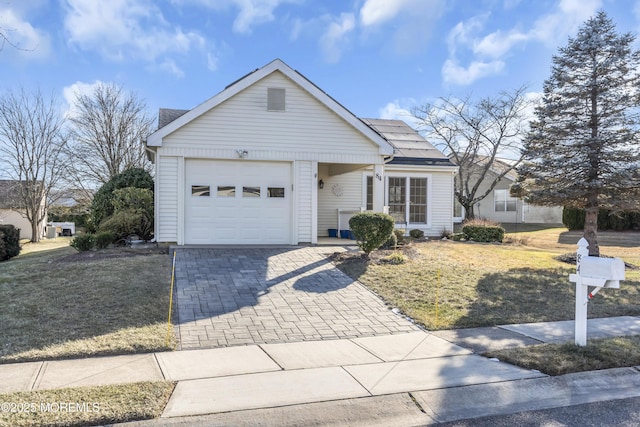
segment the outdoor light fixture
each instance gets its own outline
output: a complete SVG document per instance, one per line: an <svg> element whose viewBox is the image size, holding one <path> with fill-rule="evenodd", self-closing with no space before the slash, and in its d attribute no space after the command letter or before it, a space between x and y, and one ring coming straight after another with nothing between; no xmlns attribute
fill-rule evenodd
<svg viewBox="0 0 640 427"><path fill-rule="evenodd" d="M248 151L243 149L239 149L235 151L237 152L237 153L240 158L244 158L247 157L248 153Z"/></svg>
<svg viewBox="0 0 640 427"><path fill-rule="evenodd" d="M320 179L318 183L318 185L319 189L323 189L324 187L324 183L322 179Z"/></svg>

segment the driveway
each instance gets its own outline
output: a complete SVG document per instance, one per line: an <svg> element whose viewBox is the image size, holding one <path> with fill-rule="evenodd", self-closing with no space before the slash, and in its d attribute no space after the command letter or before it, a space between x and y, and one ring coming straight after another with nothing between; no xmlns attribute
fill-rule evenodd
<svg viewBox="0 0 640 427"><path fill-rule="evenodd" d="M392 312L378 297L333 266L329 258L332 253L345 249L330 247L294 247L286 248L177 248L175 276L177 317L176 321L181 349L212 348L239 345L347 338L403 333L418 330L416 326Z"/></svg>

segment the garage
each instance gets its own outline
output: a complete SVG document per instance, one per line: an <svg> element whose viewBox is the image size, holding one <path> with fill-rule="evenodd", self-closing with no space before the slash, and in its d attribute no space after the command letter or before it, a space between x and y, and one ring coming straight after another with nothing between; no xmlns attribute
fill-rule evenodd
<svg viewBox="0 0 640 427"><path fill-rule="evenodd" d="M267 162L244 160L215 160L185 159L185 244L289 244L291 236L292 164L288 162Z"/></svg>

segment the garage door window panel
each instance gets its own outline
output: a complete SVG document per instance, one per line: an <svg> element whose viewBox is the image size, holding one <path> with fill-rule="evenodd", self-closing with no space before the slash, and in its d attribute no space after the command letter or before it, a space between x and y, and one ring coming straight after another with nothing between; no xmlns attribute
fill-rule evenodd
<svg viewBox="0 0 640 427"><path fill-rule="evenodd" d="M235 186L218 186L217 189L217 197L235 197L236 193L235 188Z"/></svg>
<svg viewBox="0 0 640 427"><path fill-rule="evenodd" d="M245 198L259 198L261 195L261 189L260 187L248 186L244 186L243 188L242 197Z"/></svg>
<svg viewBox="0 0 640 427"><path fill-rule="evenodd" d="M268 187L267 192L267 197L270 198L284 198L285 196L285 191L284 187Z"/></svg>
<svg viewBox="0 0 640 427"><path fill-rule="evenodd" d="M192 185L191 188L191 192L192 196L199 197L209 197L210 195L210 186L206 185Z"/></svg>

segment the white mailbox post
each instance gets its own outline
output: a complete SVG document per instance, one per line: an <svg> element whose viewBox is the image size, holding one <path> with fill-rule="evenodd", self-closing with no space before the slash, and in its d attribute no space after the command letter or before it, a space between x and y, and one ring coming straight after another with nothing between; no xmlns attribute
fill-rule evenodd
<svg viewBox="0 0 640 427"><path fill-rule="evenodd" d="M576 282L575 323L575 344L581 346L586 346L587 338L587 313L588 301L603 288L619 288L619 281L625 279L625 265L623 260L619 258L604 258L588 256L588 242L582 237L578 243L576 266L576 274L571 274L569 278L571 282ZM591 291L588 290L590 286L595 288Z"/></svg>

